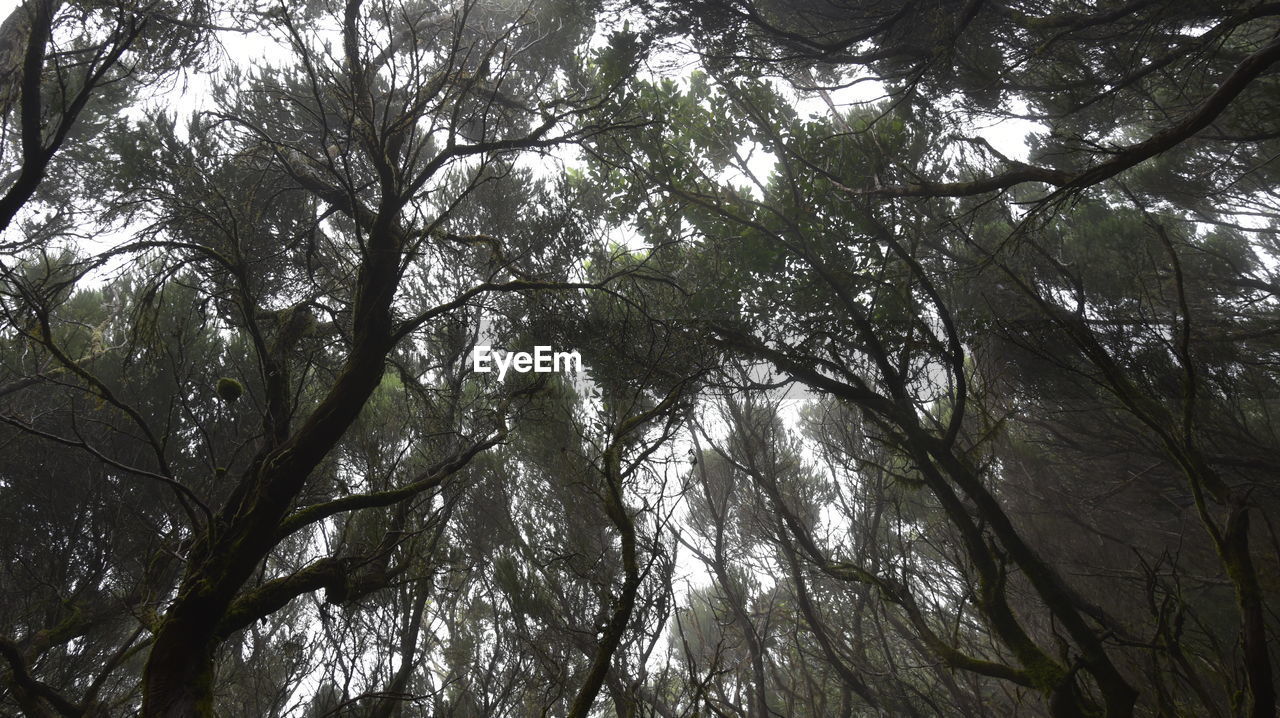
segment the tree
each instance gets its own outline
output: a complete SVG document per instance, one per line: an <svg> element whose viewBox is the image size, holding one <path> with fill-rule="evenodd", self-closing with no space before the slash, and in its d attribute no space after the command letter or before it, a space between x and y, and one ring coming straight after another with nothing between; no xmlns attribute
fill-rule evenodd
<svg viewBox="0 0 1280 718"><path fill-rule="evenodd" d="M0 305L0 552L0 712L34 716L707 716L1271 716L1275 714L1274 554L1277 256L1274 191L1276 8L1264 3L696 2L537 2L358 0L177 6L29 1L3 27L10 178ZM225 62L192 111L170 112L160 80L233 26L273 49L259 62ZM516 352L547 344L581 352L585 372L554 376L473 372L477 347ZM1025 154L998 151L980 124L1030 119Z"/></svg>
<svg viewBox="0 0 1280 718"><path fill-rule="evenodd" d="M16 7L0 25L0 159L4 166L3 194L0 198L0 231L6 230L52 172L55 188L46 188L46 193L76 192L74 175L52 161L67 144L78 161L91 161L95 148L83 141L109 125L111 113L124 105L131 93L163 82L180 69L199 69L212 24L235 11L233 3L218 12L203 3L188 5L160 1L111 3L28 0ZM43 243L51 236L76 225L64 196L55 219L23 228L28 238L6 243L6 251Z"/></svg>
<svg viewBox="0 0 1280 718"><path fill-rule="evenodd" d="M326 605L349 605L401 581L429 576L440 554L427 550L449 509L440 492L445 480L507 435L506 418L522 400L462 376L474 335L449 331L493 294L578 288L569 265L556 263L569 221L543 202L521 207L516 196L537 196L542 181L515 166L518 152L553 148L603 128L578 119L612 90L577 53L594 18L584 8L553 24L554 8L349 2L341 5L283 6L259 18L289 52L289 64L230 79L215 91L215 106L185 122L157 113L140 125L117 125L112 141L122 161L103 169L112 218L146 228L54 278L13 278L10 326L27 327L20 342L60 373L33 376L73 402L49 415L7 414L10 423L34 439L73 446L108 467L112 480L150 480L173 494L147 555L167 568L145 576L145 601L125 600L147 634L140 688L120 700L147 715L212 715L228 665L218 658L264 641L274 652L307 643L305 632L255 631L250 626L322 588ZM144 317L179 293L187 327L122 325L123 360L168 363L179 375L154 400L126 389L142 370L131 366L127 379L102 373L65 337L66 301L93 302L72 289L90 271L122 256L144 268L140 290L114 311ZM423 609L417 592L405 595L411 620L400 621L401 663L411 666ZM79 437L86 398L98 401L117 447ZM491 185L511 199L502 218L463 208L469 197ZM28 711L63 710L74 700L42 688L25 704ZM412 671L400 671L386 684L393 695L404 691ZM252 651L246 659L261 670L274 658ZM12 661L14 681L26 682L23 662ZM183 351L186 333L208 350Z"/></svg>
<svg viewBox="0 0 1280 718"><path fill-rule="evenodd" d="M1079 168L1051 177L1025 162L991 180L919 180L947 172L973 176L983 141L955 137L956 121L928 109L946 96L932 84L954 82L960 118L1011 111L922 58L905 74L891 58L893 45L857 45L903 19L922 19L909 8L828 56L777 23L761 5L705 3L689 12L715 84L695 77L686 90L657 82L646 89L662 121L652 134L612 138L597 145L602 174L630 174L643 194L618 196L641 216L663 205L686 219L683 227L644 221L655 244L681 238L708 278L688 289L705 293L710 328L722 345L864 412L882 442L905 459L904 478L930 490L962 549L956 568L966 587L941 606L963 618L971 599L986 630L1001 641L995 661L940 640L907 581L831 554L794 511L781 511L802 554L833 577L867 583L910 618L914 636L950 665L1041 691L1049 713L1131 715L1143 700L1168 709L1167 675L1134 676L1130 647L1168 629L1159 607L1133 625L1089 597L1063 569L1070 564L1018 511L1031 508L1012 499L1033 480L1009 474L1008 444L997 443L1045 402L1057 409L1070 399L1049 393L1042 370L1070 382L1082 376L1107 389L1105 403L1070 404L1072 430L1038 435L1037 445L1081 435L1078 416L1112 417L1127 437L1156 449L1156 460L1185 476L1219 572L1236 595L1242 660L1230 669L1246 676L1223 694L1209 698L1186 673L1175 681L1221 711L1238 689L1250 715L1274 714L1274 674L1267 649L1258 553L1249 547L1248 515L1266 505L1264 483L1241 472L1257 460L1212 464L1199 446L1246 435L1254 447L1272 444L1271 432L1209 407L1239 406L1224 381L1239 377L1260 388L1256 361L1198 348L1190 317L1206 328L1225 314L1192 304L1189 257L1226 256L1237 277L1202 293L1270 307L1254 249L1198 249L1224 240L1170 232L1201 217L1231 228L1263 195L1224 193L1192 177L1197 163L1213 156L1215 140L1188 139L1214 119L1222 130L1266 97L1243 87L1267 84L1268 44L1254 41L1267 25L1263 9L1230 16L1215 27L1250 54L1215 94L1177 124L1100 161L1067 156L1059 134L1036 140ZM759 74L776 71L795 82L813 70L833 81L876 72L895 99L863 112L806 120ZM1008 394L1002 362L986 363L993 328L1040 357L1036 378ZM1056 111L1046 93L1020 83L1021 65L990 82L1044 112L1036 116L1058 134L1084 110ZM1100 258L1130 251L1139 236L1162 250L1137 278L1095 278ZM1089 215L1085 198L1067 212L1064 199L1141 163L1109 192L1107 209ZM1147 545L1124 570L1140 576L1174 547L1162 541ZM823 14L824 30L868 21L849 7ZM749 153L764 151L777 157L772 176L755 175ZM1057 448L1098 461L1107 449L1096 441ZM1137 208L1140 223L1101 219L1124 201ZM1154 79L1131 98L1135 105L1159 103L1162 89ZM1145 125L1122 113L1102 124L1142 135ZM1021 22L1031 38L1043 28L1032 17L986 17L993 23ZM1062 256L1068 233L1091 243L1091 252ZM1205 614L1206 629L1231 642L1232 630ZM729 36L749 38L745 53L723 54ZM1230 150L1247 153L1268 140L1236 138ZM817 35L816 10L791 17L810 21L806 37ZM1175 194L1154 185L1174 176L1184 189ZM1226 50L1196 59L1206 67L1226 60ZM959 30L948 37L966 52L975 48ZM930 202L885 202L880 197L937 197ZM1006 197L948 200L1014 188ZM1020 186L1028 181L1051 185L1048 195ZM1061 34L1095 25L1079 16ZM1120 22L1102 42L1114 43L1127 25ZM1045 56L1066 64L1051 41ZM1211 478L1226 470L1238 477L1226 482Z"/></svg>
<svg viewBox="0 0 1280 718"><path fill-rule="evenodd" d="M1267 4L1223 2L1188 4L1157 0L1084 6L1074 3L823 2L797 5L756 0L710 0L688 4L637 3L654 11L658 31L691 31L711 66L735 74L771 74L797 81L800 90L820 92L870 80L881 82L895 103L920 120L943 122L957 152L973 153L961 172L949 173L944 165L916 165L901 177L862 176L843 191L879 197L946 197L982 195L1026 184L1048 186L1053 198L1094 185L1170 151L1181 160L1177 172L1195 188L1189 194L1242 198L1229 183L1210 179L1196 155L1232 154L1237 146L1254 147L1274 139L1274 128L1263 121L1272 100L1270 69L1280 57L1274 34L1276 10ZM1048 130L1037 134L1029 162L1007 158L970 132L973 123L1002 118L1032 120Z"/></svg>

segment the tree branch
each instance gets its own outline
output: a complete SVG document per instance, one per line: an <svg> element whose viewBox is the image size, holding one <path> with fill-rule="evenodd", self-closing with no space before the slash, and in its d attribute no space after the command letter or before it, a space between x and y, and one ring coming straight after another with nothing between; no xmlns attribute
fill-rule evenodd
<svg viewBox="0 0 1280 718"><path fill-rule="evenodd" d="M1207 127L1242 93L1247 86L1280 59L1280 37L1274 37L1271 41L1244 59L1213 93L1208 96L1183 120L1156 133L1145 140L1118 150L1110 158L1076 174L1015 162L1009 171L988 177L964 182L922 182L899 186L858 190L843 186L845 191L862 196L895 197L962 197L1003 190L1029 182L1040 182L1058 188L1048 197L1097 184L1149 159L1173 148Z"/></svg>

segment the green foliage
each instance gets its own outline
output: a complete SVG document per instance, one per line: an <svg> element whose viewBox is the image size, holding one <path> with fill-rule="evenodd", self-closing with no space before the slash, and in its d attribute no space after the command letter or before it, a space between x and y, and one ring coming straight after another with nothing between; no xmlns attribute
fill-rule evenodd
<svg viewBox="0 0 1280 718"><path fill-rule="evenodd" d="M1265 715L1274 675L1276 558L1264 542L1277 507L1278 315L1274 7L1225 3L791 3L772 0L537 3L301 0L263 7L233 3L54 3L53 38L40 58L23 36L0 40L34 63L38 98L8 92L1 150L6 231L0 250L0 541L0 713L307 716L674 715ZM472 373L472 350L578 350L585 370L575 375ZM215 26L272 50L264 61L201 56ZM185 66L196 93L153 84ZM1021 149L986 127L1029 133Z"/></svg>
<svg viewBox="0 0 1280 718"><path fill-rule="evenodd" d="M216 388L218 396L223 400L229 402L233 402L239 399L244 393L244 388L242 384L234 378L226 377L222 377L218 379Z"/></svg>

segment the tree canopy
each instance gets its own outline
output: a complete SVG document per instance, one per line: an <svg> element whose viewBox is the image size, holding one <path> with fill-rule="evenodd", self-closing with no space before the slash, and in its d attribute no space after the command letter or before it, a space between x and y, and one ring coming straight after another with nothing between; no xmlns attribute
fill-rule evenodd
<svg viewBox="0 0 1280 718"><path fill-rule="evenodd" d="M0 715L39 717L743 716L1197 716L1265 718L1277 715L1280 469L1280 144L1280 8L1267 2L836 0L272 0L21 0L0 25ZM517 354L551 349L556 370L530 373ZM485 373L472 356L491 349L513 364Z"/></svg>

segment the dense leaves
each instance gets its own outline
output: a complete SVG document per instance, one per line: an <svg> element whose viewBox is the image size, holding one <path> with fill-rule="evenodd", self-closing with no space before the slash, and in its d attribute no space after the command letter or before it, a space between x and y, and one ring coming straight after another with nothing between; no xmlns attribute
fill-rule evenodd
<svg viewBox="0 0 1280 718"><path fill-rule="evenodd" d="M335 0L244 4L25 0L0 27L0 556L0 714L31 716L810 716L1276 716L1277 554L1280 282L1275 171L1277 7L1253 2L669 2ZM542 346L581 357L581 372L476 372L472 351L519 352Z"/></svg>

